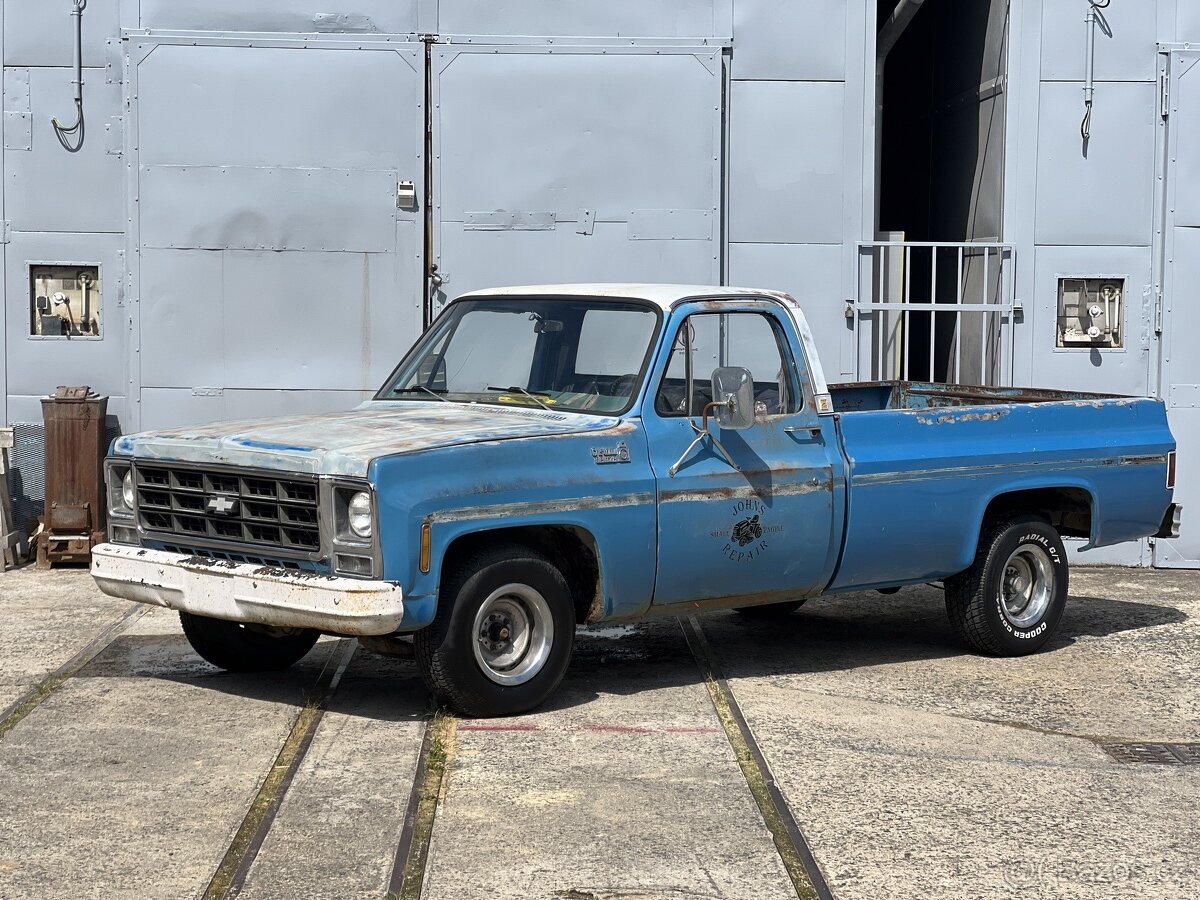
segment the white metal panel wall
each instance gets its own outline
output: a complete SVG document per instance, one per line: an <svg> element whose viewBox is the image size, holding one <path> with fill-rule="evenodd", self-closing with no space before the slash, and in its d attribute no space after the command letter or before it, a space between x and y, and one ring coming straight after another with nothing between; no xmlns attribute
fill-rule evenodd
<svg viewBox="0 0 1200 900"><path fill-rule="evenodd" d="M144 28L232 32L371 33L411 34L417 31L418 0L355 0L351 3L334 0L212 0L140 0L140 25ZM124 22L125 27L134 27L134 23Z"/></svg>
<svg viewBox="0 0 1200 900"><path fill-rule="evenodd" d="M13 231L5 248L6 266L7 323L9 412L12 422L42 422L40 397L52 393L57 385L87 385L114 398L123 398L126 346L123 298L120 284L125 266L123 237L118 234ZM63 262L99 265L102 296L102 338L42 339L29 337L28 268L29 263ZM111 414L120 416L123 406L121 399L111 399Z"/></svg>
<svg viewBox="0 0 1200 900"><path fill-rule="evenodd" d="M1029 29L1014 34L1014 64L1021 68L1011 73L1015 96L1026 105L1036 100L1036 120L1013 107L1009 120L1016 152L1008 175L1014 213L1008 234L1018 245L1018 295L1026 311L1017 332L1018 381L1048 387L1147 395L1153 392L1151 374L1158 344L1153 330L1155 277L1153 260L1158 94L1156 79L1155 14L1116 2L1103 11L1112 35L1097 26L1095 98L1089 140L1082 139L1084 53L1086 42L1085 5L1038 1L1022 5L1022 14L1041 26L1034 39ZM1060 277L1121 276L1126 282L1122 349L1057 348L1057 288ZM1105 560L1138 561L1142 551L1134 546L1106 551Z"/></svg>
<svg viewBox="0 0 1200 900"><path fill-rule="evenodd" d="M70 2L63 3L44 0L4 0L3 57L5 66L57 66L68 67L73 64L73 32ZM83 18L83 65L88 68L102 68L107 64L106 40L119 37L121 25L119 19L121 0L89 0ZM87 86L96 83L89 80Z"/></svg>
<svg viewBox="0 0 1200 900"><path fill-rule="evenodd" d="M1200 41L1200 3L1196 3L1191 0L1174 0L1177 4L1177 26L1175 39L1179 41L1190 41L1194 44Z"/></svg>
<svg viewBox="0 0 1200 900"><path fill-rule="evenodd" d="M1200 51L1175 50L1169 54L1170 100L1165 159L1164 327L1162 376L1170 423L1180 448L1176 499L1185 505L1185 522L1180 539L1156 542L1155 564L1170 566L1200 567L1200 529L1187 525L1200 509L1200 473L1196 462L1200 457L1200 358L1195 349L1200 329L1200 165L1196 158L1200 153Z"/></svg>
<svg viewBox="0 0 1200 900"><path fill-rule="evenodd" d="M847 72L847 29L851 13L845 0L794 0L784 3L773 0L737 0L734 4L734 49L731 74L735 80L845 81ZM855 43L862 43L862 33L855 35Z"/></svg>
<svg viewBox="0 0 1200 900"><path fill-rule="evenodd" d="M121 234L126 223L119 122L111 136L105 131L121 113L121 89L106 70L109 41L118 36L119 0L92 0L84 14L83 37L85 141L79 153L70 153L58 143L50 123L52 116L66 122L74 120L72 54L73 33L70 4L25 0L5 0L0 17L4 65L3 212L7 241L3 246L3 349L0 353L0 389L6 395L0 421L41 423L40 398L60 384L86 384L111 396L110 415L122 416L126 351L122 286L125 264ZM101 266L102 334L101 340L41 340L30 338L28 265L52 262L94 264Z"/></svg>
<svg viewBox="0 0 1200 900"><path fill-rule="evenodd" d="M1036 240L1038 244L1110 246L1147 246L1151 243L1155 166L1154 160L1157 87L1153 80L1142 82L1108 82L1097 85L1090 140L1085 151L1079 130L1083 109L1082 82L1047 82L1042 84L1038 133L1039 162L1036 201Z"/></svg>
<svg viewBox="0 0 1200 900"><path fill-rule="evenodd" d="M716 282L720 276L720 206L722 59L719 49L637 45L568 47L448 47L434 51L435 254L444 285L440 302L470 290L496 284L602 280Z"/></svg>
<svg viewBox="0 0 1200 900"><path fill-rule="evenodd" d="M76 153L65 152L56 138L50 120L54 115L67 124L74 119L72 69L60 67L6 67L6 91L18 77L27 77L31 121L30 149L23 152L12 151L6 157L6 168L8 217L14 230L33 232L121 232L125 224L122 157L106 152L105 127L121 108L121 85L105 83L104 69L85 69L84 110L87 130L83 147Z"/></svg>
<svg viewBox="0 0 1200 900"><path fill-rule="evenodd" d="M1099 11L1108 27L1108 33L1101 27L1096 34L1095 78L1103 82L1153 80L1156 76L1156 41L1160 39L1155 12L1158 0L1117 0ZM1084 19L1088 0L1042 0L1041 9L1042 23L1041 76L1043 80L1062 80L1082 82L1085 68L1085 36ZM1178 0L1181 7L1192 4L1195 0Z"/></svg>
<svg viewBox="0 0 1200 900"><path fill-rule="evenodd" d="M1092 246L1038 246L1035 251L1033 270L1037 283L1046 287L1025 304L1024 329L1034 332L1042 343L1038 386L1051 386L1056 379L1061 385L1086 390L1143 396L1150 392L1149 374L1153 341L1154 293L1153 257L1151 247L1110 247L1100 256ZM1082 274L1126 279L1124 346L1119 349L1068 349L1054 347L1054 332L1057 322L1057 282L1060 277L1078 277Z"/></svg>
<svg viewBox="0 0 1200 900"><path fill-rule="evenodd" d="M759 0L735 0L729 114L727 203L730 283L784 289L802 300L828 375L835 380L849 375L853 356L850 330L843 312L844 301L853 295L856 272L855 243L873 237L873 158L868 149L874 145L874 5L823 0L796 0L786 5Z"/></svg>
<svg viewBox="0 0 1200 900"><path fill-rule="evenodd" d="M1158 95L1155 39L1162 36L1161 3L1113 3L1102 11L1112 35L1097 27L1095 59L1096 81L1090 140L1084 143L1080 129L1083 114L1087 3L1055 0L1025 0L1010 5L1011 31L1004 238L1016 246L1017 295L1026 312L1017 330L1015 381L1039 386L1151 395L1159 340L1153 330L1156 156ZM1126 347L1122 350L1061 350L1056 347L1057 280L1060 276L1126 275ZM1082 554L1079 562L1136 564L1150 561L1145 541Z"/></svg>
<svg viewBox="0 0 1200 900"><path fill-rule="evenodd" d="M1157 106L1158 91L1154 82L1105 82L1098 84L1090 139L1085 150L1079 128L1082 111L1082 82L1042 82L1039 109L1037 187L1033 294L1025 295L1027 315L1019 334L1034 345L1033 383L1042 386L1148 395L1154 345L1152 256ZM1058 278L1080 276L1125 277L1124 346L1119 349L1056 348Z"/></svg>
<svg viewBox="0 0 1200 900"><path fill-rule="evenodd" d="M7 214L5 200L5 147L6 141L5 130L7 117L2 111L7 108L7 98L0 94L0 121L0 242L7 240ZM7 349L7 338L0 340L0 424L8 424ZM6 248L4 242L0 244L0 335L7 335L7 281ZM0 42L2 42L6 18L4 4L0 1ZM2 47L0 47L0 92L3 84L3 70Z"/></svg>
<svg viewBox="0 0 1200 900"><path fill-rule="evenodd" d="M131 46L137 132L136 235L130 236L139 260L134 321L140 351L130 373L148 425L351 405L374 390L420 330L421 209L397 207L397 182L423 183L423 47L377 40L363 47L336 41L281 39L266 46L236 40L140 39ZM195 347L195 352L181 361L180 345Z"/></svg>
<svg viewBox="0 0 1200 900"><path fill-rule="evenodd" d="M627 37L634 36L663 38L716 36L728 36L727 14L731 0L673 0L669 2L649 2L643 0L457 0L439 0L437 28L440 34Z"/></svg>

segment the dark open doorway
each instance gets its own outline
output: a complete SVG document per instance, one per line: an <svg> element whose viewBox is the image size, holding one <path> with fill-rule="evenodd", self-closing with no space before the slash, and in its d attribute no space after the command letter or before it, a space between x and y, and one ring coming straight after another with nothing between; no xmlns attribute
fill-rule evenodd
<svg viewBox="0 0 1200 900"><path fill-rule="evenodd" d="M962 242L999 242L1002 234L1008 15L1009 0L876 0L881 52L887 50L879 80L877 233L902 233L905 241ZM981 347L956 348L956 317L939 313L932 328L929 313L913 312L903 337L911 359L910 378L946 381L955 352L983 352ZM914 287L912 302L944 302L963 289L955 266L938 259L936 276L933 269L934 252L913 253L906 277Z"/></svg>

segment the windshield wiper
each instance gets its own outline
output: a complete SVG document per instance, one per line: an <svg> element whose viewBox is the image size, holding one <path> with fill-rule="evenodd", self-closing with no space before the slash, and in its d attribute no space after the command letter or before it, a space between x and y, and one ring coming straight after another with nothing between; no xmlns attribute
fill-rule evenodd
<svg viewBox="0 0 1200 900"><path fill-rule="evenodd" d="M540 400L537 396L525 389L517 386L506 387L490 386L486 386L486 390L490 390L505 392L518 392L532 400L544 409L548 411L553 411L550 407Z"/></svg>
<svg viewBox="0 0 1200 900"><path fill-rule="evenodd" d="M409 393L422 391L432 396L436 399L442 402L450 402L447 397L421 385L415 385L406 387L396 388L392 390L393 394Z"/></svg>

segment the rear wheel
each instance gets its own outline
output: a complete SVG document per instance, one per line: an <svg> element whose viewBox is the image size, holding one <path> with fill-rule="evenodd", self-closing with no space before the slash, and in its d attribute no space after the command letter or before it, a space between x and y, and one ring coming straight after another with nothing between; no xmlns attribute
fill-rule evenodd
<svg viewBox="0 0 1200 900"><path fill-rule="evenodd" d="M179 612L184 633L194 650L204 659L217 667L234 672L253 672L281 670L289 667L308 653L319 638L319 632L309 629L287 629L229 621Z"/></svg>
<svg viewBox="0 0 1200 900"><path fill-rule="evenodd" d="M483 717L519 714L537 707L554 692L563 678L572 654L575 629L575 608L570 590L560 571L544 557L520 545L501 545L473 555L445 576L434 623L414 635L416 658L423 677L430 689L466 716Z"/></svg>
<svg viewBox="0 0 1200 900"><path fill-rule="evenodd" d="M785 617L796 611L806 602L807 598L776 603L734 608L736 612L750 619L776 619Z"/></svg>
<svg viewBox="0 0 1200 900"><path fill-rule="evenodd" d="M1046 644L1055 632L1064 611L1068 589L1068 569L1064 545L1056 529L1046 521L1033 517L1017 517L994 522L983 532L975 560L970 569L945 580L947 610L951 623L959 635L977 651L999 656L1015 656L1034 652Z"/></svg>

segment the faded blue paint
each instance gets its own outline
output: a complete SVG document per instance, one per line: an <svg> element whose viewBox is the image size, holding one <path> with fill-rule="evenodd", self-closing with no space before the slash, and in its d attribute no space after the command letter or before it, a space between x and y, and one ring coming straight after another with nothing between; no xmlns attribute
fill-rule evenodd
<svg viewBox="0 0 1200 900"><path fill-rule="evenodd" d="M246 447L258 450L269 450L282 451L288 453L308 453L313 447L265 441L261 441L250 439L243 439L235 442Z"/></svg>
<svg viewBox="0 0 1200 900"><path fill-rule="evenodd" d="M648 376L629 415L606 417L531 408L427 401L371 401L347 413L218 425L121 438L113 449L117 455L238 465L367 478L376 488L384 578L400 584L407 599L403 630L418 630L433 619L446 555L457 539L514 527L569 527L598 550L600 577L590 619L613 620L704 606L731 606L944 578L970 566L989 504L1009 492L1048 488L1078 488L1092 497L1092 548L1155 534L1173 495L1166 485L1166 455L1175 448L1161 401L1022 389L949 388L943 385L883 383L834 387L835 415L817 415L815 399L825 388L802 316L789 299L758 294L669 304ZM740 467L734 470L703 444L673 478L667 472L694 435L685 419L658 416L652 400L680 322L690 312L752 309L775 317L792 350L804 404L795 414L765 418L746 431L717 433ZM753 516L764 533L752 546L730 542L739 518ZM421 525L431 525L432 563L429 573L418 571ZM628 462L600 465L593 450L615 449L620 442L628 449Z"/></svg>
<svg viewBox="0 0 1200 900"><path fill-rule="evenodd" d="M687 449L696 435L687 418L660 415L650 393L642 403L641 420L649 436L659 515L654 605L662 610L687 608L697 597L698 585L711 596L764 596L783 591L795 597L819 594L832 577L840 549L845 490L843 462L831 420L819 418L810 399L816 394L804 346L786 306L778 302L741 297L720 302L722 311L756 312L771 317L793 350L793 372L808 403L792 414L761 417L752 428L738 432L711 428L738 466L737 472L711 448L694 450L672 478L668 471ZM668 369L672 338L687 315L712 311L710 303L690 303L674 308L649 381L656 386ZM753 521L755 534L736 535L736 525ZM821 427L821 437L812 438L807 427Z"/></svg>
<svg viewBox="0 0 1200 900"><path fill-rule="evenodd" d="M1166 487L1166 454L1175 447L1162 403L1151 399L1095 399L1052 402L993 404L936 409L890 409L842 414L841 429L849 463L849 503L843 558L831 591L932 580L964 570L974 557L980 526L989 503L1002 493L1043 488L1070 487L1086 490L1093 499L1092 532L1088 547L1104 546L1156 533L1172 494ZM1125 462L1129 457L1147 457L1154 461Z"/></svg>
<svg viewBox="0 0 1200 900"><path fill-rule="evenodd" d="M406 596L435 597L446 551L460 536L518 526L566 526L588 533L599 551L601 614L603 618L632 617L644 612L651 599L655 566L656 518L653 475L650 469L645 433L635 418L602 432L486 443L467 443L419 454L380 458L371 467L370 478L376 487L383 544L385 578L401 582ZM622 440L629 449L630 463L596 466L591 452L594 447L613 447ZM418 568L420 526L428 520L431 525L433 566L424 576ZM433 607L428 606L428 619L406 614L405 627L420 627L433 617Z"/></svg>
<svg viewBox="0 0 1200 900"><path fill-rule="evenodd" d="M410 400L402 401L372 401L346 412L220 423L125 436L116 441L115 455L217 464L350 477L365 477L373 460L384 456L409 454L462 444L595 430L611 427L618 421L611 417L549 412L534 408Z"/></svg>

